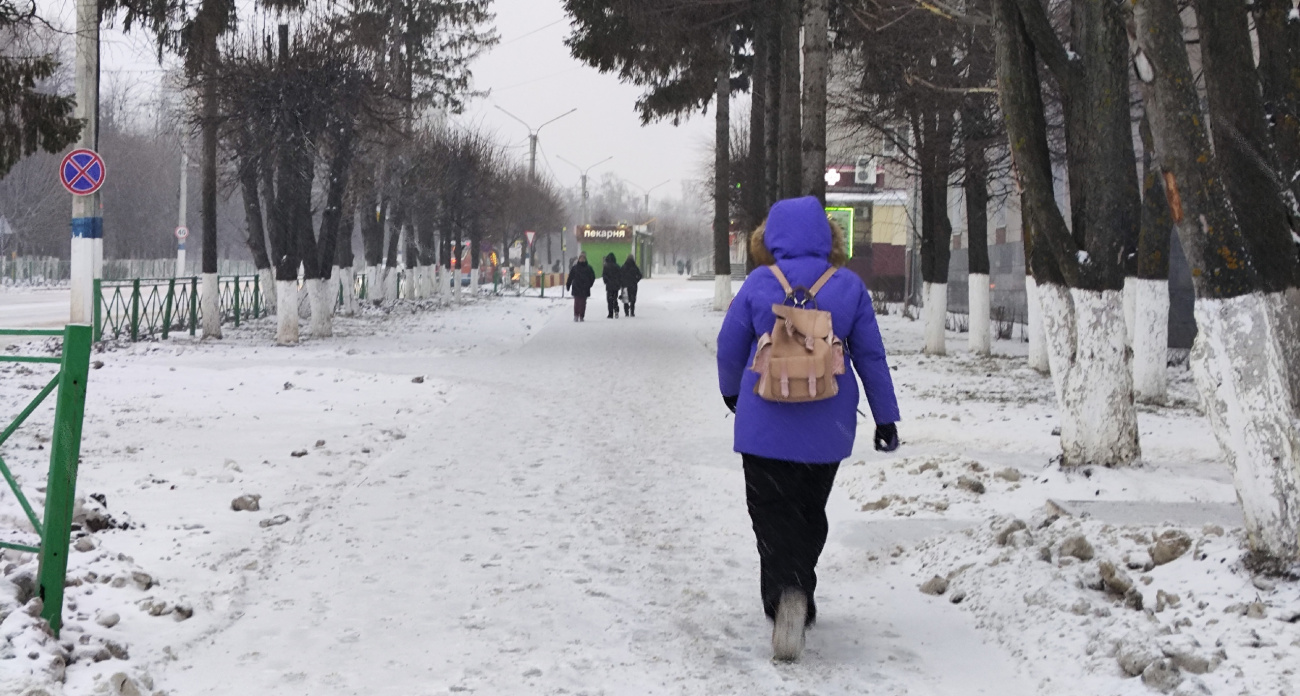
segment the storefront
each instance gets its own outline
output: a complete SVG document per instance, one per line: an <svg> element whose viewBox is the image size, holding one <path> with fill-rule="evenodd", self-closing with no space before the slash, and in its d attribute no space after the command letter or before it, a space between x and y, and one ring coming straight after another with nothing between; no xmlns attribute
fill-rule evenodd
<svg viewBox="0 0 1300 696"><path fill-rule="evenodd" d="M577 238L581 251L587 255L588 261L595 270L598 277L602 274L604 256L613 253L620 267L629 255L634 255L645 277L649 277L650 271L648 261L653 256L652 237L641 230L628 225L585 225L577 228Z"/></svg>

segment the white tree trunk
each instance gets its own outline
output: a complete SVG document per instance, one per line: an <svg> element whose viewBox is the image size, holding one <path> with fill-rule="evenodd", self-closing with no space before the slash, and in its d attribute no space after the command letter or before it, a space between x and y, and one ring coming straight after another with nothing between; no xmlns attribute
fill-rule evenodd
<svg viewBox="0 0 1300 696"><path fill-rule="evenodd" d="M1191 354L1192 370L1213 429L1232 471L1252 549L1293 562L1300 558L1300 444L1288 390L1289 369L1275 330L1274 312L1270 304L1277 301L1260 293L1228 299L1197 299L1195 306L1198 335Z"/></svg>
<svg viewBox="0 0 1300 696"><path fill-rule="evenodd" d="M476 268L471 268L470 273L470 298L477 298L479 294L479 273L480 269Z"/></svg>
<svg viewBox="0 0 1300 696"><path fill-rule="evenodd" d="M342 301L336 312L345 316L352 316L356 314L357 309L355 291L355 282L352 268L335 267L333 275L335 285L341 293Z"/></svg>
<svg viewBox="0 0 1300 696"><path fill-rule="evenodd" d="M1061 438L1064 466L1075 467L1091 465L1126 466L1139 459L1140 453L1129 350L1125 345L1122 291L1093 291L1048 284L1038 287L1038 297L1042 307L1051 371L1061 413Z"/></svg>
<svg viewBox="0 0 1300 696"><path fill-rule="evenodd" d="M444 267L439 265L437 271L437 276L438 292L443 304L449 303L451 291L450 282L448 276L450 275Z"/></svg>
<svg viewBox="0 0 1300 696"><path fill-rule="evenodd" d="M970 351L978 355L987 356L991 354L992 329L991 322L991 294L988 274L969 274L968 279L968 298L969 324L968 343Z"/></svg>
<svg viewBox="0 0 1300 696"><path fill-rule="evenodd" d="M263 301L262 305L268 314L274 314L276 311L276 290L273 269L258 269L259 281L259 286L263 293Z"/></svg>
<svg viewBox="0 0 1300 696"><path fill-rule="evenodd" d="M420 296L427 299L433 297L436 286L434 282L434 267L425 265L421 267L421 283Z"/></svg>
<svg viewBox="0 0 1300 696"><path fill-rule="evenodd" d="M725 275L719 274L715 276L715 291L713 303L713 309L716 311L726 311L730 306L733 296L732 284L730 275Z"/></svg>
<svg viewBox="0 0 1300 696"><path fill-rule="evenodd" d="M1132 348L1134 344L1135 336L1136 306L1138 294L1137 286L1139 279L1134 276L1126 276L1124 281L1123 300L1123 308L1126 333L1126 345Z"/></svg>
<svg viewBox="0 0 1300 696"><path fill-rule="evenodd" d="M1126 299L1130 293L1134 296L1134 320L1131 324L1134 363L1133 370L1136 397L1140 402L1162 404L1167 399L1168 323L1170 300L1167 280L1134 279L1132 284L1125 289Z"/></svg>
<svg viewBox="0 0 1300 696"><path fill-rule="evenodd" d="M365 270L367 275L365 293L367 302L377 305L381 303L383 295L382 274L383 266L374 265L369 267Z"/></svg>
<svg viewBox="0 0 1300 696"><path fill-rule="evenodd" d="M202 290L200 298L201 305L202 335L203 339L213 338L218 339L222 338L221 323L221 315L219 303L220 291L218 277L216 273L204 273L201 278Z"/></svg>
<svg viewBox="0 0 1300 696"><path fill-rule="evenodd" d="M452 291L453 301L459 303L461 300L461 293L462 271L459 265L454 270L452 274Z"/></svg>
<svg viewBox="0 0 1300 696"><path fill-rule="evenodd" d="M1046 375L1050 371L1043 318L1043 306L1039 299L1038 287L1035 279L1031 276L1026 276L1027 315L1027 328L1029 340L1028 353L1028 367Z"/></svg>
<svg viewBox="0 0 1300 696"><path fill-rule="evenodd" d="M925 288L925 344L923 352L928 355L946 355L946 331L945 327L947 310L947 283L926 283Z"/></svg>
<svg viewBox="0 0 1300 696"><path fill-rule="evenodd" d="M399 270L395 267L386 267L385 272L383 288L383 295L385 303L390 304L396 302L399 298L399 282Z"/></svg>
<svg viewBox="0 0 1300 696"><path fill-rule="evenodd" d="M276 281L278 326L277 326L276 343L280 345L290 345L297 344L299 339L299 307L298 286L296 281Z"/></svg>
<svg viewBox="0 0 1300 696"><path fill-rule="evenodd" d="M1289 366L1290 392L1293 409L1300 415L1300 289L1292 288L1284 292L1270 296L1276 320L1276 334L1283 353L1285 364Z"/></svg>
<svg viewBox="0 0 1300 696"><path fill-rule="evenodd" d="M319 279L308 279L305 284L311 310L310 331L311 336L318 338L332 336L332 307L334 303L335 296L331 291L333 287L332 283Z"/></svg>

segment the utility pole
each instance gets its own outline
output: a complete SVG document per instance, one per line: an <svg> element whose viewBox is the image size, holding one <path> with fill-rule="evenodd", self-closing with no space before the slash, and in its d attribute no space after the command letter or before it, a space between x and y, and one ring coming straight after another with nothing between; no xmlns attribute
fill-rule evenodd
<svg viewBox="0 0 1300 696"><path fill-rule="evenodd" d="M100 194L96 193L73 197L71 224L71 291L70 324L92 324L95 303L94 280L101 277L103 224ZM97 0L77 0L76 8L77 16L75 83L76 100L75 116L85 122L77 147L97 151L98 141L99 63L99 12Z"/></svg>
<svg viewBox="0 0 1300 696"><path fill-rule="evenodd" d="M186 236L181 236L179 230L187 230L187 188L188 154L183 151L181 162L177 245L177 257L176 268L174 276L179 278L185 276L186 252Z"/></svg>
<svg viewBox="0 0 1300 696"><path fill-rule="evenodd" d="M542 128L575 112L577 109L576 107L563 114L543 123L535 129L531 127L528 123L501 107L496 105L496 108L504 113L511 118L519 122L529 130L530 158L529 176L531 181L536 181L536 160L538 145L538 134Z"/></svg>
<svg viewBox="0 0 1300 696"><path fill-rule="evenodd" d="M556 156L561 161L575 167L580 173L580 179L582 195L582 224L588 224L588 201L589 197L588 188L588 172L592 169L613 159L613 155L600 161L585 168L585 169L562 157Z"/></svg>
<svg viewBox="0 0 1300 696"><path fill-rule="evenodd" d="M643 215L647 217L649 216L649 201L650 193L656 189L668 184L673 180L666 180L647 189L642 187L635 183L625 179L624 181L634 187L643 192L644 196L643 211Z"/></svg>

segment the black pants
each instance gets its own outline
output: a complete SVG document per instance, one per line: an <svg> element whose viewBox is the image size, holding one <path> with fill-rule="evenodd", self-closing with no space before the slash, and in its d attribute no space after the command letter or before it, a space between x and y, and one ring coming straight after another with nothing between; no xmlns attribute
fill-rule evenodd
<svg viewBox="0 0 1300 696"><path fill-rule="evenodd" d="M752 521L761 562L760 589L764 610L769 618L774 618L782 590L793 588L803 590L808 600L807 623L812 624L816 614L814 595L817 582L815 567L826 542L828 530L825 507L839 464L801 464L744 454L743 458L746 483L747 506Z"/></svg>
<svg viewBox="0 0 1300 696"><path fill-rule="evenodd" d="M627 293L627 301L624 308L626 313L630 316L634 315L637 296L637 284L631 284L626 287Z"/></svg>
<svg viewBox="0 0 1300 696"><path fill-rule="evenodd" d="M608 316L613 317L617 316L619 313L618 291L615 289L606 291L608 310Z"/></svg>

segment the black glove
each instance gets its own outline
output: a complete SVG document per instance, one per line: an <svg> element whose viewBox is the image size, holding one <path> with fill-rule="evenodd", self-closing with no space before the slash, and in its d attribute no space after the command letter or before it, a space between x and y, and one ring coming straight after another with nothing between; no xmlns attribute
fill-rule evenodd
<svg viewBox="0 0 1300 696"><path fill-rule="evenodd" d="M736 407L739 396L737 395L730 395L732 396L723 395L723 399L724 403L733 414L736 413Z"/></svg>
<svg viewBox="0 0 1300 696"><path fill-rule="evenodd" d="M891 452L895 450L899 447L899 442L896 424L892 423L878 424L875 431L874 440L875 450L885 452Z"/></svg>

